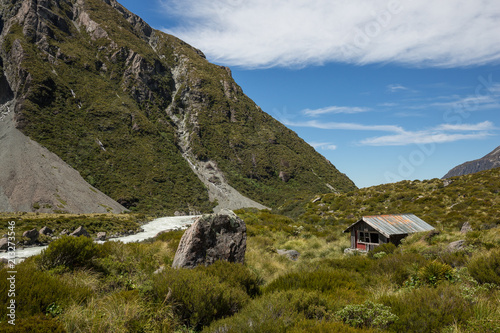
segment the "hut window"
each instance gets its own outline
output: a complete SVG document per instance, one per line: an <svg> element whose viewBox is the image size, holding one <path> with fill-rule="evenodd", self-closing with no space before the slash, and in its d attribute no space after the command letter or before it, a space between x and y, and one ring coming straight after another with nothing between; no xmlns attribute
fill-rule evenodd
<svg viewBox="0 0 500 333"><path fill-rule="evenodd" d="M373 243L377 243L378 245L379 241L379 235L376 233L370 233L370 242Z"/></svg>
<svg viewBox="0 0 500 333"><path fill-rule="evenodd" d="M367 232L360 231L359 234L359 242L362 243L372 243L379 244L379 233Z"/></svg>

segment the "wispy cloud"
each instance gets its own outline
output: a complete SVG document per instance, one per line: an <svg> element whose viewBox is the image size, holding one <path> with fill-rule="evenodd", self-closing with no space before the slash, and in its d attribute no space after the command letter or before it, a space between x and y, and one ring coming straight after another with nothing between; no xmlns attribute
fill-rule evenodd
<svg viewBox="0 0 500 333"><path fill-rule="evenodd" d="M399 84L391 84L387 86L387 90L392 93L394 93L400 91L408 90L408 88Z"/></svg>
<svg viewBox="0 0 500 333"><path fill-rule="evenodd" d="M302 113L309 116L317 116L325 114L352 114L370 111L372 109L365 107L355 107L335 106L330 106L328 107L316 109L308 109L302 110Z"/></svg>
<svg viewBox="0 0 500 333"><path fill-rule="evenodd" d="M412 144L441 143L453 142L461 140L483 139L493 135L492 130L496 129L493 123L488 121L476 124L463 124L457 125L443 124L427 130L413 131L404 131L397 134L387 135L365 139L359 142L360 145L371 146L400 146Z"/></svg>
<svg viewBox="0 0 500 333"><path fill-rule="evenodd" d="M166 30L202 50L212 61L249 68L262 68L276 66L294 66L298 67L329 62L343 62L361 64L385 62L391 62L423 66L447 67L477 65L500 62L500 44L498 40L498 14L500 10L500 1L494 0L467 1L463 0L422 0L418 1L402 0L341 0L337 1L315 0L291 0L284 2L260 0L161 0L166 15L174 16L179 25Z"/></svg>
<svg viewBox="0 0 500 333"><path fill-rule="evenodd" d="M337 148L337 146L333 144L329 143L323 143L313 142L308 143L314 148L316 149L329 150L336 150Z"/></svg>
<svg viewBox="0 0 500 333"><path fill-rule="evenodd" d="M331 130L345 130L368 131L379 131L388 132L403 133L404 131L403 127L392 125L367 125L355 123L326 122L311 121L297 122L293 122L283 119L282 121L285 125L293 127L306 127L322 129Z"/></svg>

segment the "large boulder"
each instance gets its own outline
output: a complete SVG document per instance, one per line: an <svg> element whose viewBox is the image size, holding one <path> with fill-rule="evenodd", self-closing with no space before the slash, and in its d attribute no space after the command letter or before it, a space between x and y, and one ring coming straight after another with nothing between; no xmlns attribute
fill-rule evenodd
<svg viewBox="0 0 500 333"><path fill-rule="evenodd" d="M25 237L27 237L29 240L29 242L30 244L35 243L39 236L39 233L37 229L35 228L24 232L22 236Z"/></svg>
<svg viewBox="0 0 500 333"><path fill-rule="evenodd" d="M193 268L199 265L203 265L207 266L219 260L224 260L230 262L234 262L243 263L246 249L246 224L234 212L222 209L219 213L215 214L205 215L197 219L186 231L182 237L173 262L172 267L177 268Z"/></svg>

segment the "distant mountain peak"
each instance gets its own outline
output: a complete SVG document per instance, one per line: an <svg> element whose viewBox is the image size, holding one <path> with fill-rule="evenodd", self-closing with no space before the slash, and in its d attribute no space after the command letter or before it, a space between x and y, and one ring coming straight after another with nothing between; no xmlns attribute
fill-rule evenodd
<svg viewBox="0 0 500 333"><path fill-rule="evenodd" d="M469 174L500 167L500 145L494 149L494 150L483 157L475 160L466 162L451 169L442 179Z"/></svg>

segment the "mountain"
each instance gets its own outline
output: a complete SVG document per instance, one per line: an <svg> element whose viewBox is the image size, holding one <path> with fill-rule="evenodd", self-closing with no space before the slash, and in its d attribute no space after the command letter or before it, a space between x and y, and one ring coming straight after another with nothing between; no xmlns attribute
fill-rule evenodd
<svg viewBox="0 0 500 333"><path fill-rule="evenodd" d="M280 206L287 198L305 194L348 191L355 188L354 183L294 133L260 109L232 79L230 69L209 63L201 52L175 37L153 29L114 0L0 0L0 110L6 119L9 114L18 132L54 154L85 181L80 190L96 188L126 208L135 211L167 214L175 211L194 212L223 208L255 207L259 208ZM58 193L58 183L69 183L73 177L62 173L54 177L30 179L47 193L55 191L63 202L76 201L68 191L65 198ZM30 209L24 205L22 210L37 210L49 200L26 193L32 200ZM30 165L43 164L48 171L50 162L28 153L23 163ZM0 196L4 202L14 202L11 191L6 191L6 184L0 182ZM14 153L5 151L2 172L13 172L10 160ZM17 148L15 144L8 146L2 145L2 150ZM0 126L6 126L4 118Z"/></svg>
<svg viewBox="0 0 500 333"><path fill-rule="evenodd" d="M442 179L474 173L495 168L500 167L500 145L493 150L493 151L481 158L471 161L466 162L451 169Z"/></svg>

